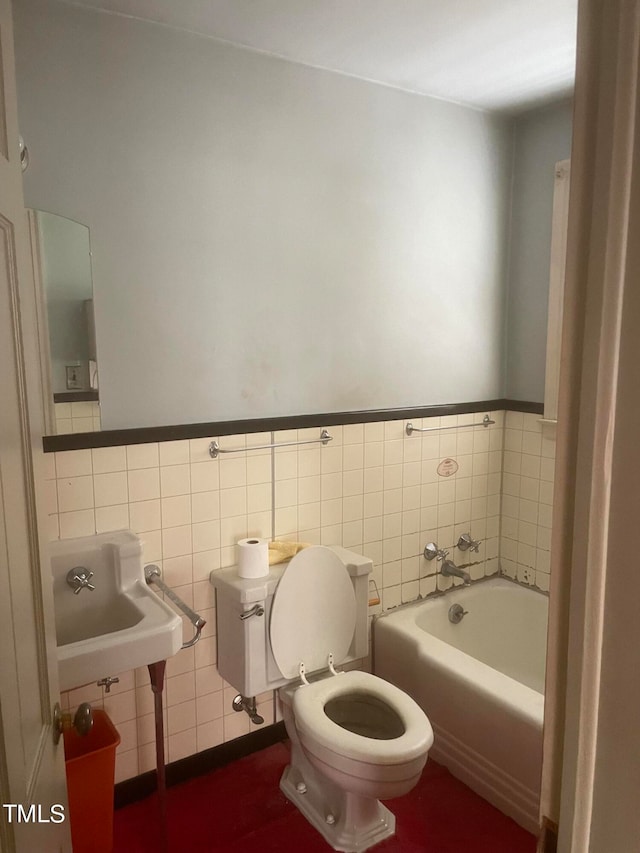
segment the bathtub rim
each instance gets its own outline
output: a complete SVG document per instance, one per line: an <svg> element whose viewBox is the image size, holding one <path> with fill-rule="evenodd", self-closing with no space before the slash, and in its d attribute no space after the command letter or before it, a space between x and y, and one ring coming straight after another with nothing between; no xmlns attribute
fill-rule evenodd
<svg viewBox="0 0 640 853"><path fill-rule="evenodd" d="M454 671L463 683L470 689L494 698L505 710L523 720L542 728L544 720L545 693L536 690L437 637L415 624L414 611L453 593L463 593L487 581L507 581L500 588L512 583L516 586L549 597L546 591L524 585L502 575L495 574L474 582L469 586L457 585L446 591L434 593L377 615L373 620L371 644L372 654L372 672L376 672L375 659L376 635L381 628L401 635L402 641L413 648L418 660L422 658L440 672ZM417 637L413 632L420 632Z"/></svg>
<svg viewBox="0 0 640 853"><path fill-rule="evenodd" d="M484 584L491 581L504 581L508 584L540 595L548 599L550 592L534 585L525 583L499 571L473 580L467 585L456 581L447 590L435 590L424 595L420 595L416 598L375 614L371 617L373 623L388 616L399 613L433 600L437 600L453 593L459 593ZM428 575L424 578L431 577L435 575Z"/></svg>

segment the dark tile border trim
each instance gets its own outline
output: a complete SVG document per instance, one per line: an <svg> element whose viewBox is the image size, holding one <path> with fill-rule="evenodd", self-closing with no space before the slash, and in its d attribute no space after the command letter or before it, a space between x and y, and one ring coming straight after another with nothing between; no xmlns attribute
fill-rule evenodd
<svg viewBox="0 0 640 853"><path fill-rule="evenodd" d="M543 403L505 399L501 401L504 405L501 407L507 411L516 411L526 413L538 414L542 416L544 412L544 407Z"/></svg>
<svg viewBox="0 0 640 853"><path fill-rule="evenodd" d="M287 737L284 722L279 722L215 747L208 749L167 765L166 770L167 787L179 784L197 776L203 775L245 756L282 741ZM116 784L114 791L114 800L115 808L120 808L152 795L156 790L156 774L154 770Z"/></svg>
<svg viewBox="0 0 640 853"><path fill-rule="evenodd" d="M98 391L92 390L88 390L86 391L71 391L54 393L53 397L54 403L73 402L96 401L100 400Z"/></svg>
<svg viewBox="0 0 640 853"><path fill-rule="evenodd" d="M470 413L484 410L488 411L505 410L542 414L543 406L538 403L501 399L392 409L309 414L302 415L181 425L114 430L43 437L43 450L49 452L199 438L312 427L326 427L337 425Z"/></svg>
<svg viewBox="0 0 640 853"><path fill-rule="evenodd" d="M504 403L503 409L507 412L525 412L530 415L540 415L541 418L544 413L544 403L530 403L525 400L503 400L500 402Z"/></svg>

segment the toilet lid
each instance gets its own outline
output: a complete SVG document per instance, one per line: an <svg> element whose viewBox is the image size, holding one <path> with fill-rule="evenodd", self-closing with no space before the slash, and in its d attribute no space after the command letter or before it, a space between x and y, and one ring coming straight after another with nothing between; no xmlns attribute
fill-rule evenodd
<svg viewBox="0 0 640 853"><path fill-rule="evenodd" d="M286 567L275 591L270 618L270 633L271 647L277 666L286 678L297 678L300 663L304 662L307 673L326 668L329 653L333 654L335 664L339 663L347 656L355 630L356 614L355 594L349 573L340 558L331 550L323 546L311 546L299 552Z"/></svg>

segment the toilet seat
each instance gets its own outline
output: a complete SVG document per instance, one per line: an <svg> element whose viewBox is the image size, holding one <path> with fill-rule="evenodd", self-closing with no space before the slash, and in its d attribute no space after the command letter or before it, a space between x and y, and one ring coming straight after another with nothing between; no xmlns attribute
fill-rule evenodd
<svg viewBox="0 0 640 853"><path fill-rule="evenodd" d="M425 714L413 699L389 682L368 673L359 671L351 671L300 686L294 693L292 705L297 727L303 740L307 738L319 745L326 751L364 764L377 765L395 765L404 764L426 755L433 742L433 731ZM367 694L384 703L401 718L405 731L400 736L382 740L360 735L342 727L327 716L324 709L329 700L351 693Z"/></svg>

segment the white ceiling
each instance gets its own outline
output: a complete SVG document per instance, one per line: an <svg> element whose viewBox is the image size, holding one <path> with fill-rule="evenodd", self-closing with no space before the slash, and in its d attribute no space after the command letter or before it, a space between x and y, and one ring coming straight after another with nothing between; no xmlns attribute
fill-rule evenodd
<svg viewBox="0 0 640 853"><path fill-rule="evenodd" d="M77 4L165 24L305 64L484 109L517 112L571 93L574 79L577 0L74 0Z"/></svg>

